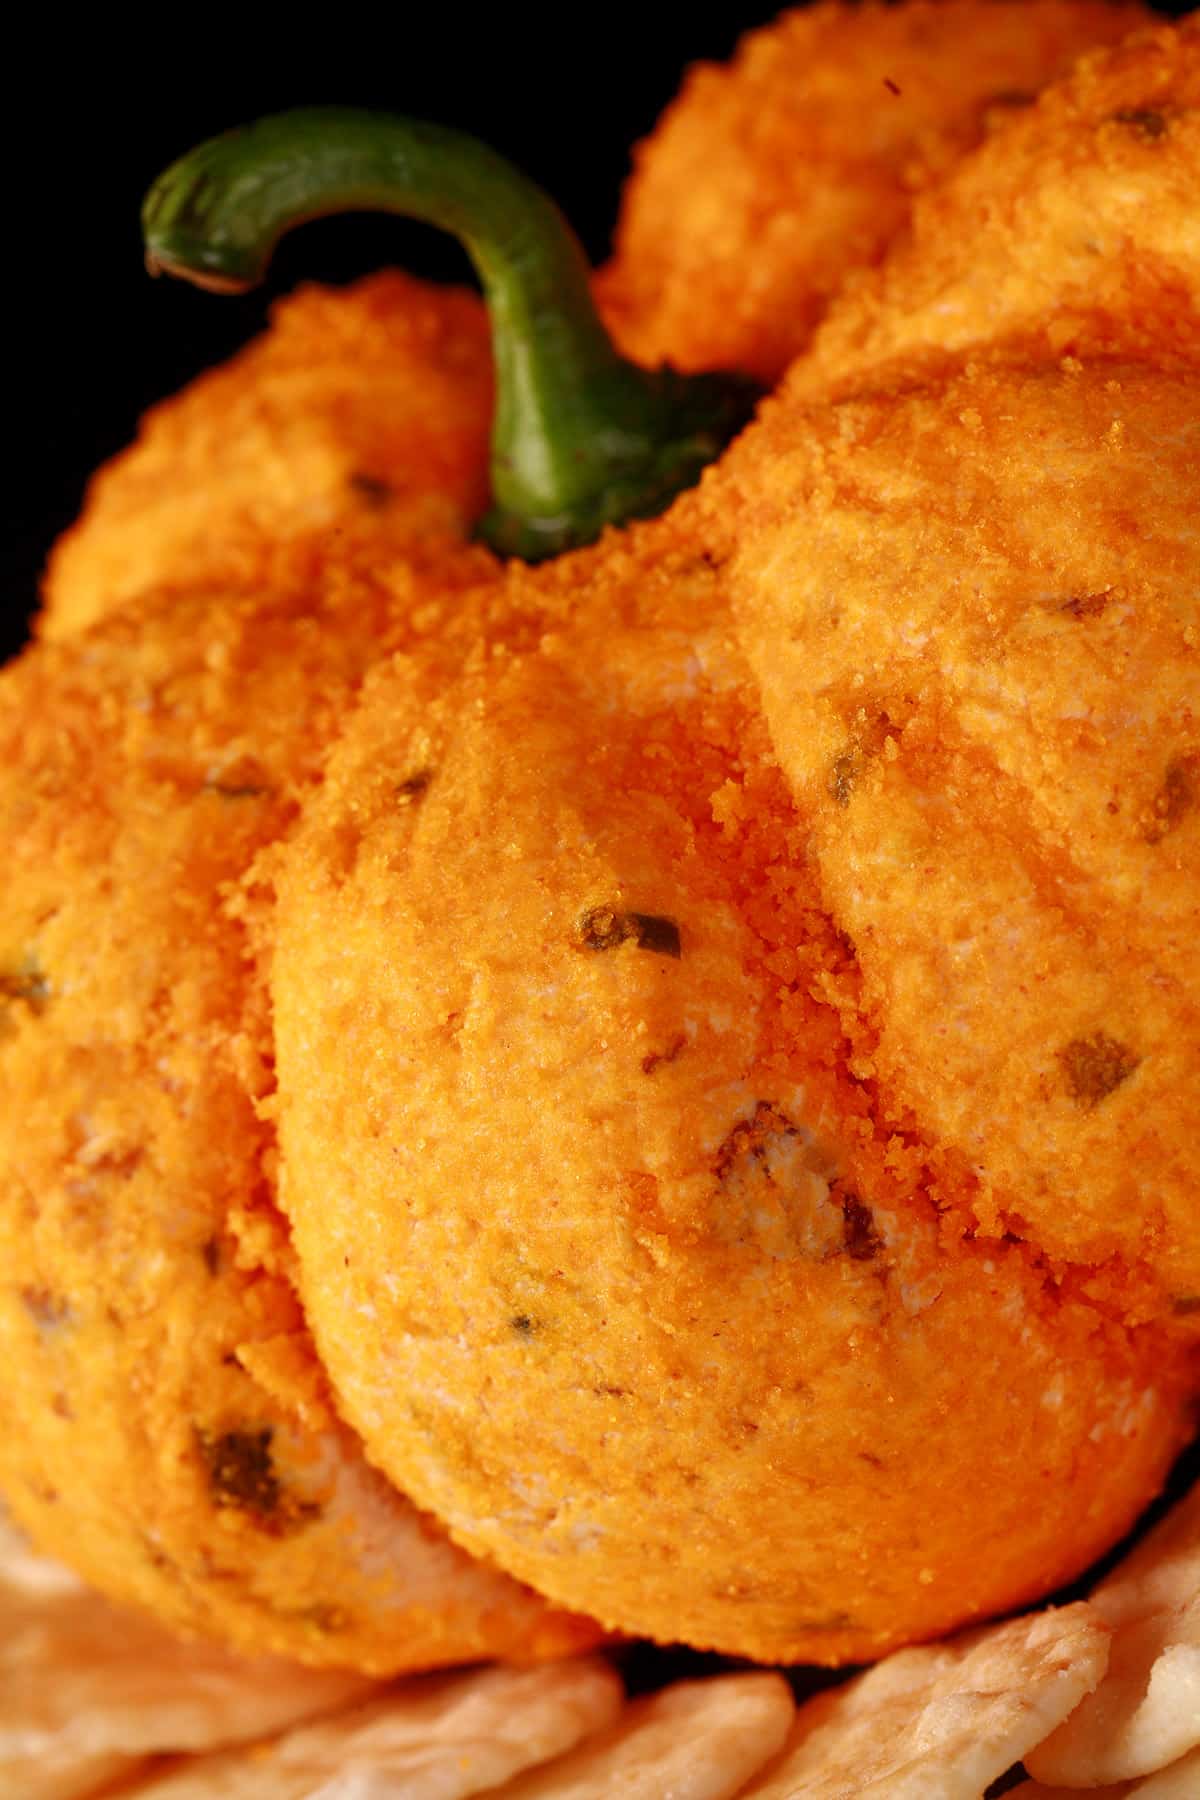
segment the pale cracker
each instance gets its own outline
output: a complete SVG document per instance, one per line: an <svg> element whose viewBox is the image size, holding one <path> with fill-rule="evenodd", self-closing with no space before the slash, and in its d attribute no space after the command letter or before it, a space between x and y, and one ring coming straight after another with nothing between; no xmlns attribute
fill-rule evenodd
<svg viewBox="0 0 1200 1800"><path fill-rule="evenodd" d="M144 1758L103 1751L79 1751L66 1742L48 1748L34 1758L22 1753L9 1754L10 1746L5 1743L5 1699L0 1693L0 1794L26 1800L82 1800L124 1775L131 1775L143 1764ZM0 1508L0 1680L10 1668L8 1641L17 1628L19 1608L43 1598L82 1592L82 1583L61 1565L36 1555Z"/></svg>
<svg viewBox="0 0 1200 1800"><path fill-rule="evenodd" d="M117 1777L131 1777L143 1764L144 1759L134 1759L118 1755L77 1755L67 1748L55 1754L32 1762L23 1756L11 1759L0 1754L0 1793L8 1800L88 1800L102 1792L106 1800ZM121 1788L122 1795L130 1790Z"/></svg>
<svg viewBox="0 0 1200 1800"><path fill-rule="evenodd" d="M587 1736L606 1727L621 1709L622 1689L616 1674L600 1659L581 1659L530 1669L488 1668L472 1674L409 1679L349 1711L254 1748L200 1758L136 1788L137 1800L401 1800L456 1800L494 1789L514 1774L558 1756Z"/></svg>
<svg viewBox="0 0 1200 1800"><path fill-rule="evenodd" d="M1010 1790L1011 1800L1128 1800L1135 1790L1135 1784L1127 1782L1084 1790L1045 1786L1038 1781L1027 1781Z"/></svg>
<svg viewBox="0 0 1200 1800"><path fill-rule="evenodd" d="M1200 1745L1200 1487L1180 1502L1092 1594L1089 1602L1114 1633L1108 1672L1099 1687L1046 1742L1025 1758L1031 1773L1048 1786L1093 1787L1130 1780L1166 1768Z"/></svg>
<svg viewBox="0 0 1200 1800"><path fill-rule="evenodd" d="M208 1644L180 1641L150 1620L112 1605L56 1565L34 1555L9 1526L0 1537L0 1768L7 1778L6 1795L31 1785L39 1771L49 1784L49 1768L59 1768L59 1787L47 1786L47 1794L89 1791L70 1787L69 1767L112 1766L110 1773L159 1751L201 1750L248 1741L341 1706L378 1685L347 1671L314 1671L274 1658L244 1658Z"/></svg>
<svg viewBox="0 0 1200 1800"><path fill-rule="evenodd" d="M555 1764L510 1783L493 1800L606 1800L618 1794L622 1800L729 1800L782 1749L795 1711L790 1689L780 1676L768 1673L723 1676L673 1685L648 1698L632 1703L609 1731Z"/></svg>
<svg viewBox="0 0 1200 1800"><path fill-rule="evenodd" d="M1195 1800L1200 1793L1200 1751L1195 1751L1181 1760L1141 1781L1126 1782L1089 1789L1050 1787L1035 1781L1022 1784L1012 1792L1012 1800Z"/></svg>
<svg viewBox="0 0 1200 1800"><path fill-rule="evenodd" d="M843 1687L818 1695L799 1710L784 1759L759 1783L746 1790L745 1800L924 1800L975 1800L1050 1732L1100 1680L1107 1661L1108 1635L1085 1603L1027 1616L921 1649L900 1651Z"/></svg>
<svg viewBox="0 0 1200 1800"><path fill-rule="evenodd" d="M29 1595L80 1592L84 1585L77 1576L63 1565L39 1554L29 1545L0 1504L0 1592L16 1591Z"/></svg>

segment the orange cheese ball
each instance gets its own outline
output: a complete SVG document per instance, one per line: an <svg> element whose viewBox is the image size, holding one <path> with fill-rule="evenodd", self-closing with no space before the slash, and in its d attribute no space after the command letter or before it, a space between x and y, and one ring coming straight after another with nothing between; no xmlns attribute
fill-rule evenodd
<svg viewBox="0 0 1200 1800"><path fill-rule="evenodd" d="M1092 45L1112 45L1152 17L1143 7L1090 0L913 0L901 6L871 4L820 4L790 13L746 38L729 66L699 65L638 155L617 231L615 257L599 288L613 323L632 353L648 364L666 360L686 369L737 367L772 382L804 348L849 273L875 264L907 224L915 195L947 173L959 157L1002 128Z"/></svg>
<svg viewBox="0 0 1200 1800"><path fill-rule="evenodd" d="M216 588L167 586L64 642L37 645L0 678L0 835L6 867L0 947L0 1490L31 1536L111 1595L143 1605L177 1628L220 1636L246 1648L381 1672L503 1655L557 1655L597 1636L592 1624L558 1614L501 1574L471 1561L370 1467L339 1417L296 1299L288 1231L276 1207L271 1022L261 966L270 935L258 930L256 859L287 831L370 662L427 631L452 636L458 589L492 559L463 545L447 526L436 545L416 526L407 561L399 529L386 561L377 542L268 549ZM456 460L482 485L482 434L466 405ZM411 415L441 400L447 376L436 367L423 389L413 368L404 398ZM418 323L441 307L448 348L463 302L417 297ZM428 472L427 513L456 518L455 482L439 497ZM171 519L165 470L161 511L147 513L146 546ZM474 338L467 333L466 390L474 397Z"/></svg>
<svg viewBox="0 0 1200 1800"><path fill-rule="evenodd" d="M725 606L722 529L699 496L589 552L507 582L549 621L535 651L486 644L453 686L416 657L376 669L281 864L274 963L283 1201L294 1227L301 1294L339 1403L381 1468L440 1517L459 1541L612 1627L769 1660L854 1661L1031 1599L1080 1570L1127 1527L1157 1488L1189 1425L1189 1353L1156 1327L1130 1325L1119 1281L1100 1298L1029 1236L988 1230L972 1165L876 1074L876 1042L887 1024L808 855L812 820L792 799L771 753Z"/></svg>
<svg viewBox="0 0 1200 1800"><path fill-rule="evenodd" d="M879 1041L864 1068L964 1158L982 1183L976 1216L1092 1273L1095 1294L1118 1294L1135 1271L1149 1283L1146 1307L1193 1321L1200 1306L1200 1167L1194 1121L1200 1109L1200 727L1195 706L1200 674L1200 393L1195 378L1105 362L1029 371L982 367L948 379L810 407L785 392L735 451L713 493L739 539L732 584L775 745L808 823L826 905L853 943Z"/></svg>
<svg viewBox="0 0 1200 1800"><path fill-rule="evenodd" d="M804 380L817 395L833 380L894 357L972 350L1006 338L1022 339L1033 356L1112 351L1160 360L1169 350L1196 358L1200 336L1200 20L1140 32L1119 48L1089 53L1079 66L916 201L911 225L880 268L850 281L818 334Z"/></svg>

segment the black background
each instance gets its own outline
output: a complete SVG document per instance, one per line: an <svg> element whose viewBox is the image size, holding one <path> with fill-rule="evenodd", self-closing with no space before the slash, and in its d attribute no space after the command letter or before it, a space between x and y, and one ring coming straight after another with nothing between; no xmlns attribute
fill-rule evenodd
<svg viewBox="0 0 1200 1800"><path fill-rule="evenodd" d="M5 340L9 353L6 472L0 486L0 652L20 643L50 542L77 512L89 472L129 441L145 408L236 348L261 327L271 300L306 278L343 282L390 262L436 279L472 279L458 247L431 229L390 218L348 217L313 224L284 241L267 286L242 299L219 298L144 275L138 224L141 197L160 169L196 142L259 114L301 104L344 103L391 108L472 131L512 158L553 193L572 219L595 261L605 255L632 142L648 132L692 59L727 57L741 31L775 16L773 5L656 6L608 0L599 8L560 5L547 15L534 6L394 8L377 15L334 4L307 26L299 13L245 9L242 16L172 10L154 26L89 32L66 19L32 21L36 41L28 57L8 59L8 95L0 116L5 168Z"/></svg>

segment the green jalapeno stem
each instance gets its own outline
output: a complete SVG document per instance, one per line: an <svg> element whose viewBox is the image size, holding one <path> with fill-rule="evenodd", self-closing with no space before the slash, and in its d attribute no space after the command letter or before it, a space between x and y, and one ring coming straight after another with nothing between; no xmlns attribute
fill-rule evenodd
<svg viewBox="0 0 1200 1800"><path fill-rule="evenodd" d="M490 313L497 388L491 459L493 503L480 532L498 551L534 560L595 539L606 524L658 512L699 474L750 416L757 391L736 376L683 377L670 370L647 371L617 353L596 311L584 252L559 211L543 192L487 146L447 128L357 109L319 108L278 114L203 144L169 168L151 188L142 211L148 266L220 291L242 291L262 279L280 236L297 224L346 210L385 209L438 225L460 238L478 273Z"/></svg>

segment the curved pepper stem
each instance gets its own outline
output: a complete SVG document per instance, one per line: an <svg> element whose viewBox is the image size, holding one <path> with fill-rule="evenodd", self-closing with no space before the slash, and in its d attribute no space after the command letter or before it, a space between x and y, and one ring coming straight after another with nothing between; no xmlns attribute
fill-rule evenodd
<svg viewBox="0 0 1200 1800"><path fill-rule="evenodd" d="M242 291L262 279L280 236L297 224L345 210L383 209L421 219L454 233L466 248L480 277L491 319L498 392L492 440L493 506L480 525L482 535L500 552L535 560L593 540L607 524L660 512L677 492L693 483L750 415L759 391L737 376L682 377L669 370L647 371L619 355L594 309L585 254L562 216L545 194L496 153L466 135L421 122L356 109L320 108L283 113L211 140L173 164L152 186L142 211L148 266L220 291Z"/></svg>

